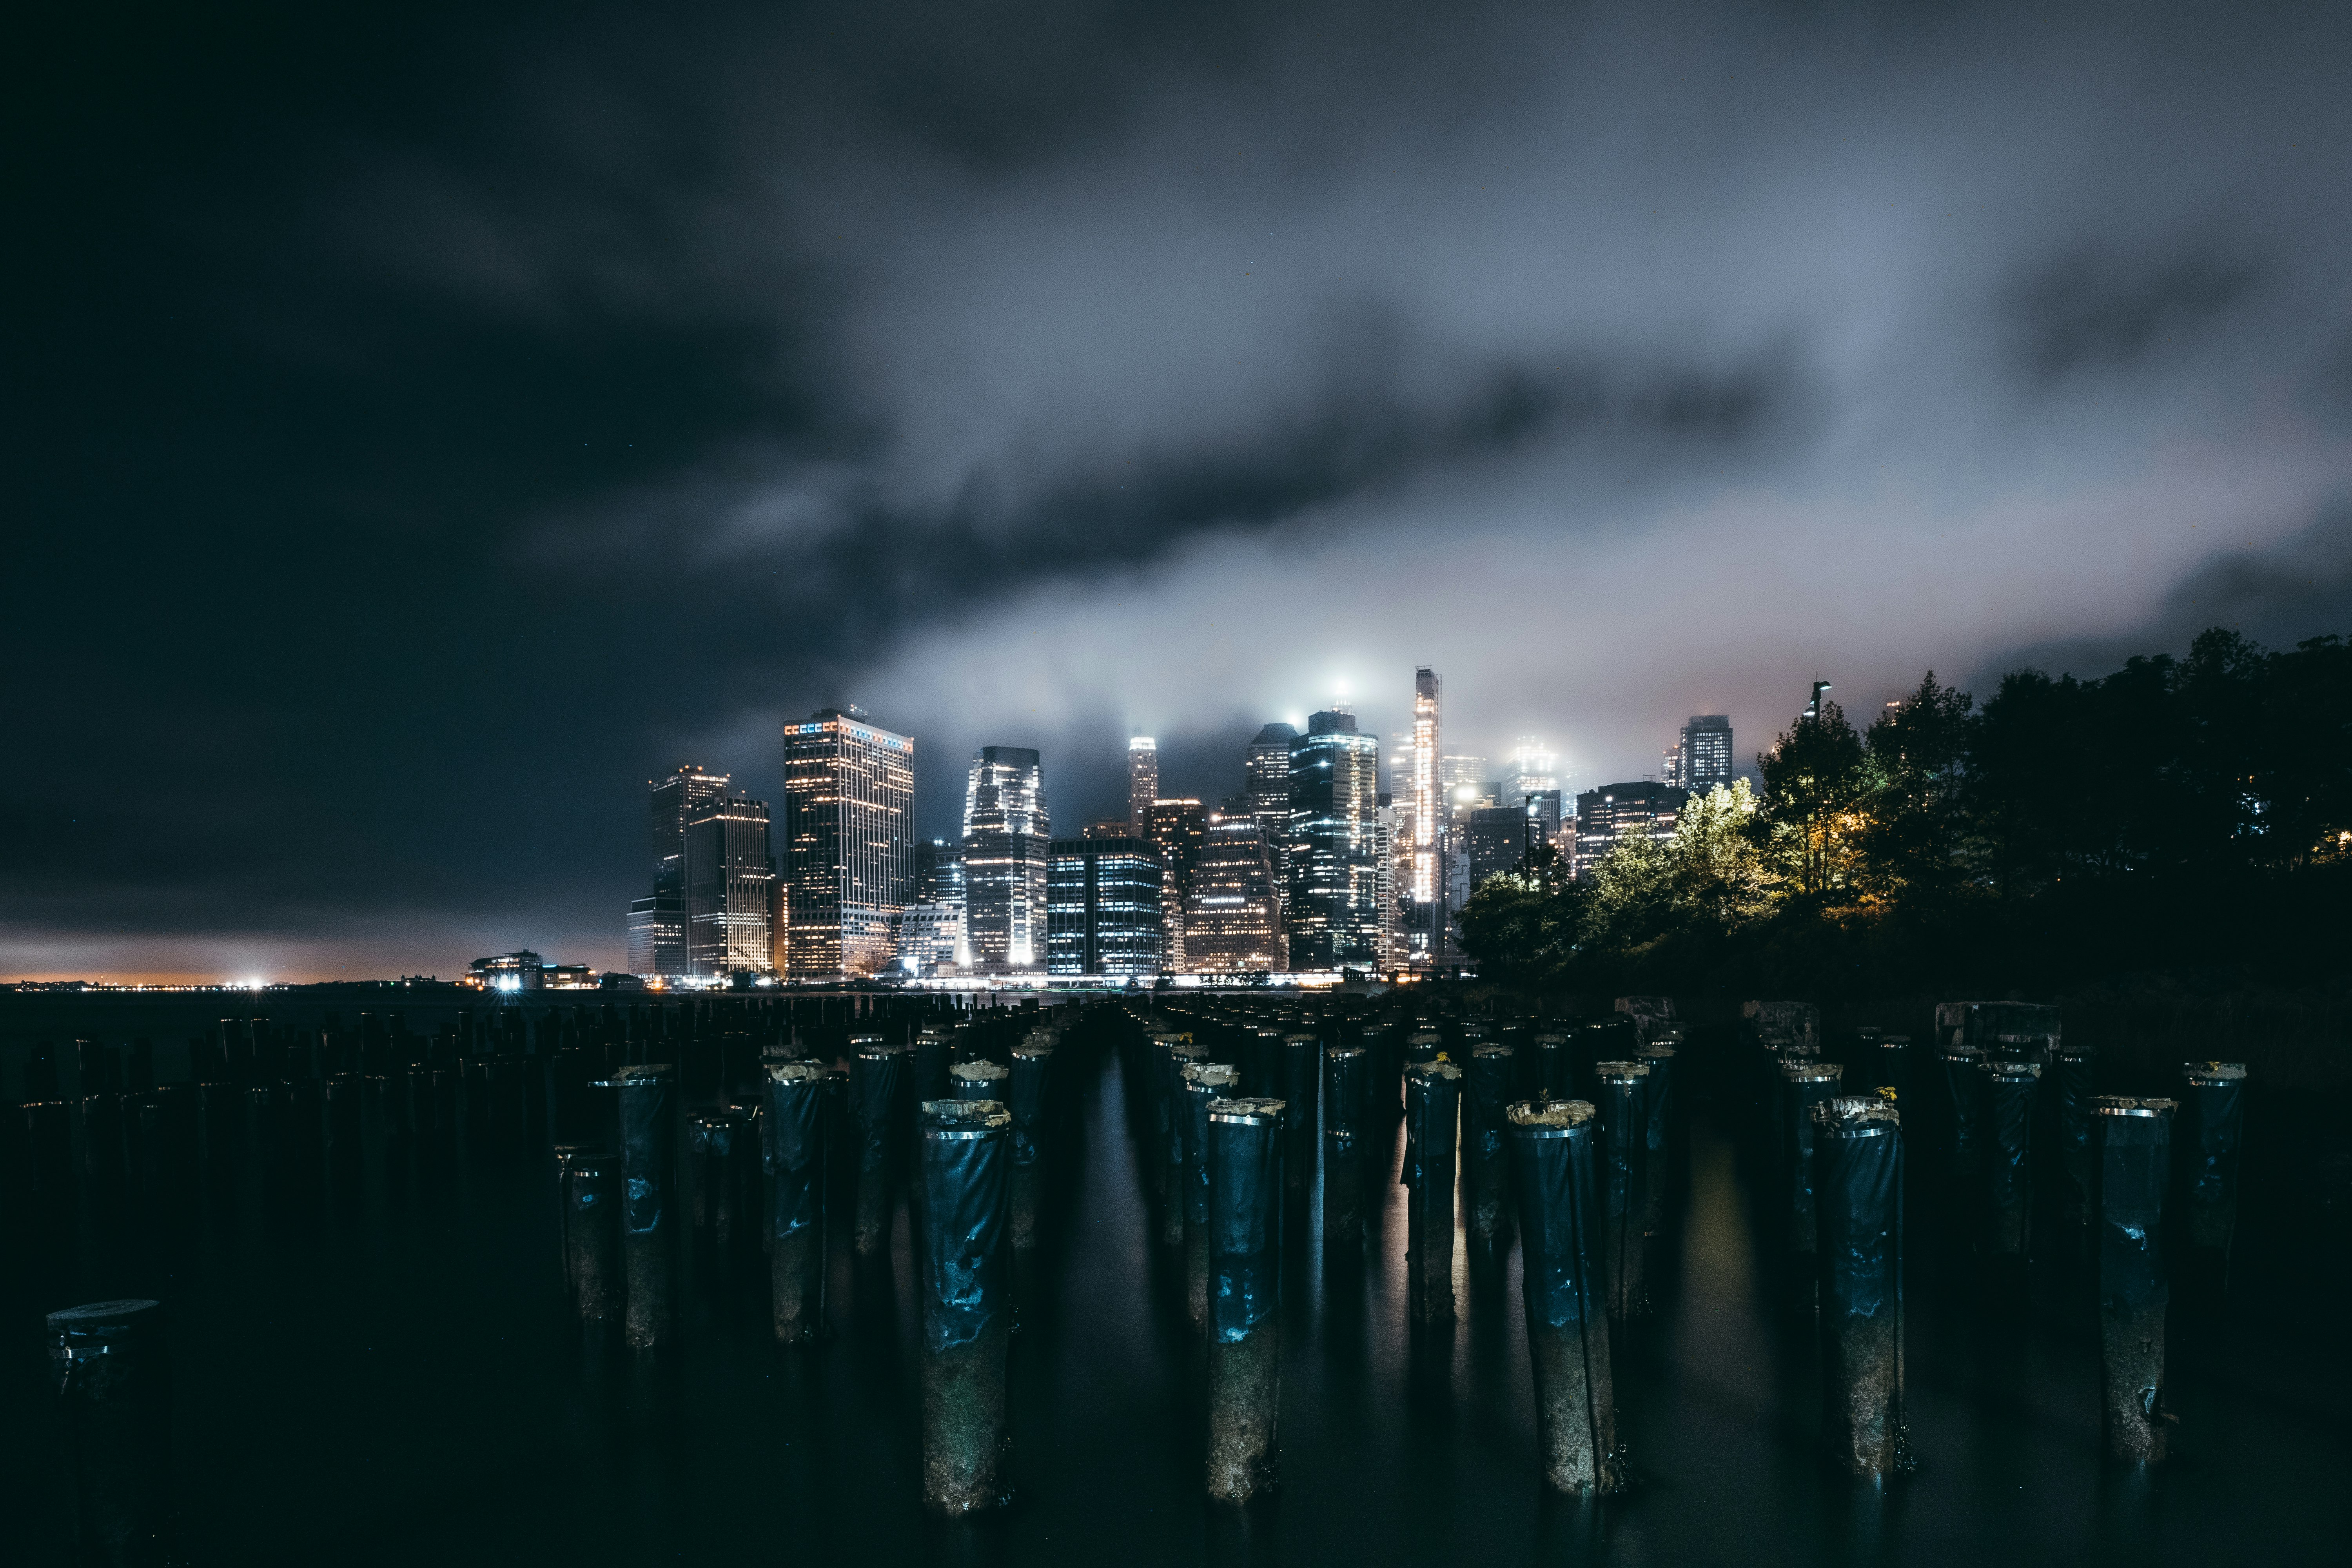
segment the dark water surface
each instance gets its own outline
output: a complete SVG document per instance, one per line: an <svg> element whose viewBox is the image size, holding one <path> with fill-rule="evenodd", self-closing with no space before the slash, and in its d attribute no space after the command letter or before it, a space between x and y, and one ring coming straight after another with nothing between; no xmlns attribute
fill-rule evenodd
<svg viewBox="0 0 2352 1568"><path fill-rule="evenodd" d="M814 1352L779 1352L768 1331L764 1259L695 1245L677 1353L644 1363L580 1344L559 1278L551 1184L543 1153L470 1146L372 1151L362 1182L302 1206L264 1200L257 1173L187 1184L102 1226L14 1212L0 1300L0 1470L8 1563L68 1562L68 1493L50 1425L39 1314L78 1301L153 1294L173 1314L180 1505L191 1559L215 1564L1525 1563L2352 1562L2343 1233L2250 1165L2248 1210L2227 1305L2174 1298L2170 1400L2181 1415L2170 1464L2146 1478L2102 1463L2095 1340L2087 1287L2054 1265L2000 1289L1913 1227L1906 1415L1918 1471L1881 1496L1825 1475L1818 1460L1819 1377L1810 1323L1776 1258L1735 1104L1703 1106L1693 1120L1686 1200L1652 1268L1656 1313L1617 1336L1619 1418L1643 1482L1628 1495L1581 1507L1541 1495L1516 1259L1457 1268L1460 1321L1449 1331L1407 1332L1402 1188L1360 1261L1326 1262L1308 1210L1293 1224L1286 1289L1280 1497L1241 1515L1202 1502L1200 1352L1182 1319L1180 1265L1150 1246L1115 1052L1065 1048L1079 1114L1066 1140L1062 1205L1037 1266L1024 1272L1013 1374L1015 1501L1001 1516L961 1527L928 1522L917 1510L916 1321L904 1215L887 1268L835 1267L834 1341Z"/></svg>

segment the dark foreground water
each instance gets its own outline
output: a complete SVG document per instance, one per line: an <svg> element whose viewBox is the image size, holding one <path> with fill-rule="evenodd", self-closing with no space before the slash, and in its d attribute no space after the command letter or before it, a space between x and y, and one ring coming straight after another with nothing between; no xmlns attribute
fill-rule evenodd
<svg viewBox="0 0 2352 1568"><path fill-rule="evenodd" d="M1212 1510L1200 1499L1200 1351L1183 1323L1176 1270L1150 1246L1115 1053L1066 1049L1076 1114L1052 1244L1024 1278L1013 1383L1016 1500L1002 1515L964 1527L929 1523L917 1510L916 1321L904 1218L888 1268L835 1267L833 1342L814 1352L780 1352L769 1340L763 1259L695 1247L677 1352L648 1363L584 1350L569 1324L544 1157L520 1149L372 1150L360 1184L296 1205L267 1200L257 1174L188 1183L103 1223L11 1212L0 1308L0 1561L68 1562L67 1486L49 1426L40 1312L86 1300L153 1294L173 1314L180 1507L190 1558L216 1564L1522 1563L2342 1563L2352 1559L2342 1228L2257 1165L2227 1303L2176 1302L2170 1336L2176 1457L2153 1479L2103 1465L2088 1289L2053 1265L2015 1290L1992 1289L1914 1227L1907 1418L1918 1471L1881 1496L1825 1476L1817 1460L1819 1382L1807 1313L1792 1307L1729 1101L1695 1115L1685 1203L1653 1270L1656 1314L1617 1339L1620 1417L1643 1482L1630 1494L1582 1508L1540 1495L1516 1261L1458 1270L1459 1323L1426 1336L1405 1330L1402 1190L1361 1261L1327 1265L1307 1221L1294 1226L1283 1323L1282 1494L1244 1515ZM2280 1107L2250 1137L2291 1123Z"/></svg>

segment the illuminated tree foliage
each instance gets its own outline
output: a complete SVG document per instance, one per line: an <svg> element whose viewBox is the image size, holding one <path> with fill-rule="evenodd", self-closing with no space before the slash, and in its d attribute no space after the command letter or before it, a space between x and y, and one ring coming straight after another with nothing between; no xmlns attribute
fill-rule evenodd
<svg viewBox="0 0 2352 1568"><path fill-rule="evenodd" d="M2139 658L2102 679L2013 671L1981 707L1933 675L1858 732L1833 702L1796 722L1757 759L1761 790L1741 783L1690 802L1670 840L1623 840L1574 882L1549 852L1479 888L1461 917L1462 942L1486 976L1532 987L1889 987L1927 984L2043 984L2138 971L2270 973L2321 981L2338 969L2352 914L2352 646L2332 636L2274 653L2218 628L2198 637L2185 658Z"/></svg>

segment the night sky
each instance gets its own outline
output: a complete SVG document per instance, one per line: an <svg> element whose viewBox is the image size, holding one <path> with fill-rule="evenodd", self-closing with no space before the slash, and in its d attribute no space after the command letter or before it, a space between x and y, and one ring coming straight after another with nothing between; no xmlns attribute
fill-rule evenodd
<svg viewBox="0 0 2352 1568"><path fill-rule="evenodd" d="M646 884L646 780L694 759L775 800L782 721L846 701L918 739L920 827L950 833L975 745L1039 746L1057 826L1123 810L1123 736L1157 732L1171 790L1223 796L1257 724L1347 699L1384 736L1400 725L1416 662L1444 675L1449 749L1498 754L1523 731L1552 740L1579 786L1649 773L1684 715L1727 710L1752 755L1825 676L1860 713L1935 670L1979 691L2020 662L2093 675L2223 623L2276 646L2352 625L2352 13L2336 5L1342 5L896 4L748 8L70 6L18 23L9 103L8 502L0 679L0 975L449 975L492 950L618 964L624 904Z"/></svg>

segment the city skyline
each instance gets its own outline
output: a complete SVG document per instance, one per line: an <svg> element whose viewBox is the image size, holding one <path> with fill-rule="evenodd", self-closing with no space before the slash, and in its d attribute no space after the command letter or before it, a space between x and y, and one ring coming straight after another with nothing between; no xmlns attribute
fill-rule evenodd
<svg viewBox="0 0 2352 1568"><path fill-rule="evenodd" d="M1036 748L983 744L966 766L957 834L928 837L916 828L917 740L880 728L862 708L825 708L781 732L786 773L783 853L771 856L769 807L695 763L651 782L653 892L627 903L627 973L674 984L950 978L1028 984L1046 975L1147 976L1231 972L1445 971L1462 961L1453 921L1486 879L1520 868L1539 847L1580 880L1622 835L1670 836L1684 803L1738 776L1728 715L1693 714L1678 730L1658 775L1563 791L1560 758L1543 735L1520 732L1504 760L1446 749L1440 671L1414 667L1410 730L1389 741L1361 728L1352 702L1262 725L1223 770L1238 787L1217 801L1170 793L1160 775L1158 737L1134 732L1124 742L1124 816L1093 816L1077 835L1054 834L1046 756ZM1816 717L1832 682L1814 679L1803 718ZM1232 840L1245 826L1253 849Z"/></svg>
<svg viewBox="0 0 2352 1568"><path fill-rule="evenodd" d="M1154 12L1053 0L1016 13L730 8L640 17L425 7L255 21L252 49L60 12L59 69L29 85L18 337L3 714L19 765L0 781L0 975L301 977L442 971L517 945L622 963L611 910L647 895L642 782L694 758L781 813L772 737L818 706L856 702L925 746L915 830L941 836L955 807L944 761L994 743L1044 752L1073 822L1123 817L1124 740L1155 736L1166 790L1229 792L1203 761L1341 700L1393 752L1416 664L1445 672L1445 748L1504 763L1528 733L1559 755L1564 792L1643 777L1690 715L1728 714L1750 758L1818 676L1857 714L1904 694L1925 670L1982 699L2005 669L2093 677L2221 624L2275 648L2352 625L2352 302L2338 277L2352 222L2352 33L2330 9L2254 5L1586 7Z"/></svg>

